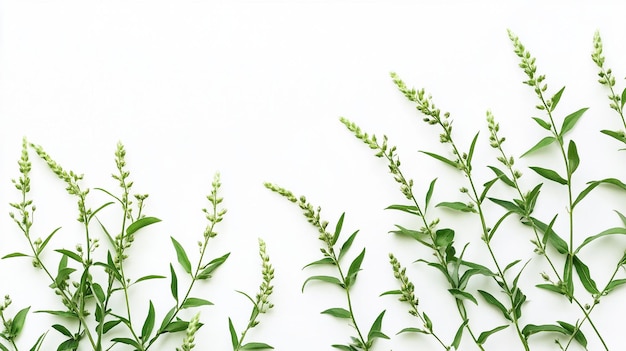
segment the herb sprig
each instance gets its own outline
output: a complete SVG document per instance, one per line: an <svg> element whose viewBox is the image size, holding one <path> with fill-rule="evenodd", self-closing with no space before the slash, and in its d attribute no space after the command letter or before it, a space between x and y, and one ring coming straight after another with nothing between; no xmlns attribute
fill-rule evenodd
<svg viewBox="0 0 626 351"><path fill-rule="evenodd" d="M219 174L215 174L207 200L211 206L203 211L208 223L198 244L199 258L194 265L182 244L174 237L170 238L179 266L189 278L187 286L181 289L182 280L173 264L169 265L169 290L173 299L173 306L161 316L161 323L157 324L159 306L154 305L152 298L146 301L147 312L138 312L140 308L131 302L131 294L147 281L166 279L166 275L150 274L135 278L129 273L125 263L139 254L133 246L138 234L161 219L143 214L148 194L130 195L134 184L126 167L126 149L119 142L115 152L116 173L112 175L120 190L119 194L100 188L94 188L112 199L92 209L89 189L83 186L83 175L63 168L43 148L24 139L19 164L20 177L12 182L20 194L20 202L10 203L14 211L9 214L27 241L29 253L15 252L6 255L2 258L30 257L35 268L43 271L54 294L58 296L63 307L36 311L49 314L59 319L50 327L66 339L56 346L58 350L90 349L96 351L110 350L119 348L146 351L157 346L163 335L181 333L185 335L179 350L188 351L194 347L197 332L201 328L200 313L196 312L190 320L183 319L180 311L213 305L208 299L194 295L194 286L210 279L217 269L225 263L230 252L208 260L210 239L217 237L217 224L223 220L227 210L220 206L223 200L219 193L221 185ZM61 248L49 251L49 243L63 231L60 226L42 239L34 233L34 215L36 208L30 196L31 184L30 172L32 168L29 153L31 149L43 160L51 171L65 183L67 192L77 199L78 222L82 224L84 241L75 245L74 249ZM0 309L4 330L0 335L0 351L19 351L17 340L23 329L30 307L23 308L11 317L8 313L12 300L7 295ZM260 241L263 281L247 331L258 323L258 313L264 313L274 305L269 302L274 271L265 252L265 243ZM98 218L97 214L119 205L119 223L113 224ZM34 351L44 348L47 330L29 348ZM248 343L236 349L272 349L268 344ZM104 238L108 248L102 253L100 239L93 234L99 230ZM56 267L50 261L55 255L61 255Z"/></svg>

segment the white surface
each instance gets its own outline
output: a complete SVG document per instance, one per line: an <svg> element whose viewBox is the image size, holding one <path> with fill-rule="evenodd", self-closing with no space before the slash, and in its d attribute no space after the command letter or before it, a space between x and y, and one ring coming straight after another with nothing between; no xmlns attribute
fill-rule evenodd
<svg viewBox="0 0 626 351"><path fill-rule="evenodd" d="M213 257L231 251L231 257L209 283L199 285L195 293L216 303L202 310L203 327L197 337L197 349L231 349L226 320L230 316L241 330L251 307L233 290L255 291L261 278L255 238L264 237L276 271L274 308L246 340L267 342L279 350L329 350L332 343L345 343L351 330L344 322L318 313L343 303L340 290L313 284L302 294L301 283L317 270L301 271L301 266L320 257L316 230L308 225L296 207L263 188L264 180L280 184L324 207L323 215L332 223L346 210L345 230L362 229L351 254L366 245L367 255L354 292L356 313L365 330L380 311L388 310L382 329L391 337L404 326L417 325L393 297L377 297L381 292L397 288L385 255L394 250L406 265L427 252L416 245L386 234L397 223L409 224L403 215L382 209L403 200L385 165L339 124L338 116L348 117L369 132L389 135L422 195L433 177L440 177L434 201L456 201L463 178L416 151L429 150L445 153L434 129L425 125L413 107L396 91L387 73L397 71L409 85L428 89L441 109L452 112L458 142L467 146L477 129L482 131L475 164L495 164L495 155L486 142L485 110L491 109L501 124L507 150L519 155L541 137L530 116L536 115L534 94L520 82L525 79L505 31L510 27L536 57L552 92L566 85L559 116L582 107L591 107L574 132L583 161L576 186L581 190L586 180L623 176L616 144L596 132L601 129L618 129L616 115L608 107L605 90L596 83L596 69L590 58L593 32L601 30L608 64L620 79L625 73L624 20L614 4L574 5L570 2L529 2L508 6L495 1L463 2L302 1L217 2L205 1L4 1L0 3L0 193L4 204L18 200L10 179L16 178L22 136L44 147L63 167L85 174L85 186L115 189L113 153L118 139L126 145L128 166L137 192L150 193L146 212L164 220L138 236L133 252L137 277L144 273L167 274L167 264L176 260L168 236L174 235L191 251L205 226L201 210L215 170L222 173L224 203L229 211L211 250ZM511 230L494 241L503 262L534 257L522 279L529 299L523 322L538 324L580 318L580 312L564 301L534 288L546 263L532 254L528 232L511 222ZM59 225L65 228L51 245L71 247L81 239L75 220L75 203L33 154L33 197L38 207L35 229L43 235ZM49 308L55 301L41 276L25 260L0 260L1 294L12 294L15 308L33 304L32 310ZM440 276L423 266L409 265L422 306L449 343L460 322ZM599 191L581 211L579 242L589 235L620 223L611 211L624 206ZM613 350L623 341L618 317L625 312L618 296L609 296L592 314ZM472 242L467 255L488 265L474 218L434 210L457 231L457 243ZM623 239L596 244L589 252L594 276L601 286L607 279L601 271L623 253ZM143 320L148 298L157 301L157 321L170 306L167 283L136 293L138 320ZM378 343L376 350L437 349L429 337L401 335ZM19 250L26 244L7 215L0 217L0 255ZM564 189L547 183L544 187L545 205L537 210L547 218L557 211L565 218ZM482 300L482 310L469 310L475 329L483 331L504 323ZM20 342L25 350L47 326L45 316L31 313ZM520 349L511 328L489 339L487 350ZM556 349L549 336L532 337L533 350ZM547 164L548 152L521 162L519 167ZM586 325L591 350L600 350L597 340ZM167 339L161 349L174 348L183 336ZM528 171L523 179L529 187L540 180ZM492 176L482 167L476 167L481 182ZM462 350L475 350L466 334ZM51 330L46 350L54 347L55 332ZM474 289L493 285L478 278Z"/></svg>

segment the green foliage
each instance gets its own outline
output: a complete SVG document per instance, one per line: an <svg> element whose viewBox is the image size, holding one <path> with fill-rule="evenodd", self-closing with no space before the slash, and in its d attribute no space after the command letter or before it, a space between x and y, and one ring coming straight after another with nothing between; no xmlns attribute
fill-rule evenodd
<svg viewBox="0 0 626 351"><path fill-rule="evenodd" d="M172 301L170 306L157 306L153 301L156 296L149 291L138 290L146 281L167 279L166 275L150 274L134 278L126 268L126 261L140 258L142 252L134 247L136 236L146 236L148 228L162 220L144 214L146 194L130 195L134 184L126 167L124 146L119 142L115 154L116 173L112 175L119 185L118 193L100 188L94 188L112 199L93 209L89 190L82 185L83 176L63 168L40 146L28 143L24 138L19 163L20 177L13 182L20 195L19 201L10 205L16 211L9 214L27 241L24 250L4 255L3 259L22 257L30 258L37 271L37 280L47 279L51 294L58 296L62 309L40 309L35 312L52 315L56 321L49 327L65 339L55 349L62 350L90 349L96 351L123 349L145 351L158 348L163 335L184 333L180 351L188 351L195 347L195 338L202 325L199 318L199 309L212 305L212 301L193 295L195 285L204 284L229 257L230 252L209 260L209 242L217 236L216 225L222 221L226 212L221 206L222 199L218 194L221 185L219 174L215 174L207 200L210 206L203 210L208 223L198 244L199 254L197 258L191 255L176 238L170 237L177 260L177 265L170 263L168 277ZM51 249L48 244L63 232L60 226L44 238L36 238L33 232L34 202L30 197L30 172L32 167L29 154L32 148L58 178L65 183L67 193L77 199L78 219L82 226L84 241L75 245L74 249L61 248ZM17 339L21 336L30 307L24 308L11 315L8 308L12 300L7 295L0 309L0 315L4 328L0 335L0 351L18 351ZM263 282L254 306L248 329L256 326L258 313L264 313L273 306L268 299L273 289L271 282L274 272L265 251L265 243L260 241ZM55 345L46 345L45 339L48 330L30 341L33 345L29 350L54 349ZM117 206L118 223L98 219L100 211L112 211ZM139 293L147 298L143 306L131 304L131 296ZM181 311L190 309L197 310L192 319L186 321ZM237 349L262 349L259 343L247 343ZM107 245L103 252L97 231Z"/></svg>
<svg viewBox="0 0 626 351"><path fill-rule="evenodd" d="M355 123L343 117L339 121L385 163L403 199L385 207L409 218L404 225L397 224L389 232L411 240L429 254L410 258L418 269L433 269L445 286L435 288L419 276L411 276L396 253L389 253L389 261L396 284L379 295L395 297L413 319L395 335L413 334L429 339L438 349L457 350L468 344L477 350L498 349L493 336L501 332L513 335L518 348L528 351L547 334L563 351L576 347L587 349L591 339L604 350L611 350L593 314L599 303L625 285L626 252L608 270L590 259L597 242L610 237L621 241L626 233L626 216L615 210L621 225L598 228L591 233L582 233L579 224L587 216L577 207L601 186L619 193L626 189L626 183L612 176L597 180L580 179L581 168L587 167L583 143L576 140L578 123L587 116L588 106L562 112L569 97L565 86L555 91L548 87L547 76L538 72L537 60L511 30L507 32L523 73L523 83L533 91L537 116L529 117L538 130L526 147L513 153L504 149L506 140L493 113L486 111L487 138L477 130L468 144L458 138L451 113L442 110L427 90L411 88L395 73L390 73L393 84L418 112L421 120L435 131L441 150L419 150L424 159L441 163L460 180L454 187L434 179L422 187L406 174L396 146L391 145L388 137L366 133ZM57 306L36 310L55 319L49 330L25 340L24 331L32 307L14 310L9 295L0 306L0 351L18 351L18 341L31 345L30 350L52 349L63 350L91 349L97 351L120 349L145 351L157 348L163 335L176 334L183 337L178 351L193 350L201 327L200 310L214 304L194 288L207 283L230 256L230 252L209 258L209 243L217 236L216 225L224 220L219 175L215 174L204 215L207 221L195 255L180 240L171 235L171 257L177 257L166 272L133 277L125 263L141 254L134 242L161 220L143 213L148 194L132 194L134 184L126 167L124 145L118 144L115 153L117 191L95 188L110 200L93 206L90 189L83 185L83 175L63 168L41 147L24 140L18 162L20 177L12 181L20 195L9 213L27 244L1 258L29 258L37 274L60 300ZM354 328L342 344L329 344L341 351L373 351L390 338L383 330L383 322L388 310L374 302L366 306L354 303L354 291L362 288L363 266L373 250L358 245L359 230L346 231L346 213L341 213L333 226L321 217L321 207L313 206L307 199L270 182L264 186L297 206L318 235L321 257L301 265L315 272L302 281L301 292L325 288L342 299L319 313ZM30 150L34 152L63 183L68 194L74 199L82 240L72 248L50 248L52 239L66 234L60 226L39 238L33 231L34 201L30 196L31 178ZM260 321L261 316L273 308L274 272L264 241L259 238L262 280L256 295L236 291L252 304L249 318L243 326L237 326L230 316L225 322L233 351L274 349L269 343L245 340ZM614 72L605 66L601 36L595 32L591 57L598 69L598 81L608 92L609 108L616 112L623 129L598 131L614 140L626 145L626 88L618 91ZM525 271L531 257L512 257L494 242L507 235L527 235L535 262L546 270L538 276L527 277ZM168 306L157 305L155 296L150 296L139 305L131 305L131 294L151 280L161 281L172 300ZM522 288L561 299L563 303L539 318L526 312L527 297ZM420 303L418 289L440 289L456 315L442 315L442 308ZM560 207L536 213L537 204L543 202L542 191L548 187L560 193ZM490 163L478 164L478 156L486 139L495 156ZM457 224L458 216L466 216L478 229L476 235ZM438 187L459 188L458 195L440 201ZM570 307L577 316L573 321L561 321L561 306ZM492 312L499 320L486 326L475 316ZM51 331L64 339L59 345L46 345L46 335ZM367 324L359 315L363 309L374 310L376 317ZM117 211L117 223L98 218L100 213ZM482 250L486 263L472 260L469 250ZM540 152L553 159L546 165L533 158ZM187 320L182 310L193 310L193 317ZM599 279L598 272L603 270L609 278ZM528 180L520 169L530 169ZM513 232L514 220L522 224ZM529 163L520 167L518 158Z"/></svg>
<svg viewBox="0 0 626 351"><path fill-rule="evenodd" d="M351 293L365 257L365 248L352 260L347 269L342 259L352 246L358 232L357 230L349 236L338 249L337 244L341 237L345 213L341 215L336 224L333 233L328 232L328 222L321 219L321 207L313 207L304 196L296 197L291 191L271 183L265 183L266 188L284 197L289 201L299 206L308 222L315 227L323 244L321 251L323 258L308 264L304 267L324 265L333 267L336 272L335 276L319 275L311 276L304 281L302 291L309 282L321 281L338 287L344 292L346 307L335 307L324 310L320 313L340 319L347 319L355 329L356 335L350 337L351 341L349 344L333 344L332 347L342 350L356 351L360 350L367 351L372 350L376 339L390 339L387 335L382 332L382 322L385 312L381 312L373 323L368 334L364 334L355 317L355 308L352 302Z"/></svg>
<svg viewBox="0 0 626 351"><path fill-rule="evenodd" d="M251 313L247 325L238 338L234 325L229 317L228 321L228 325L232 343L233 351L246 350L258 350L275 349L266 343L254 342L248 342L244 343L244 339L249 331L260 323L258 319L260 315L265 313L275 306L268 300L273 291L272 281L274 277L274 270L270 262L268 254L266 252L266 243L261 239L259 239L259 253L262 263L262 282L259 288L259 292L256 294L254 299L244 292L237 291L247 298L253 305Z"/></svg>
<svg viewBox="0 0 626 351"><path fill-rule="evenodd" d="M440 109L425 89L410 88L395 72L390 76L398 89L417 110L425 123L438 128L438 139L445 150L421 150L423 154L446 165L463 176L464 183L460 188L461 197L439 202L435 207L444 218L432 216L431 201L435 192L436 177L422 197L416 194L414 181L404 174L396 146L391 146L387 136L380 137L365 132L355 123L343 117L339 119L352 134L374 151L377 158L384 159L406 202L389 205L387 209L399 211L412 218L413 228L398 224L391 232L414 240L432 251L432 258L418 257L413 260L436 269L448 283L447 290L458 313L459 323L452 339L448 342L434 332L432 319L419 307L414 285L394 253L389 255L394 275L400 286L384 292L380 296L395 296L408 307L409 313L418 319L420 325L404 327L397 334L416 333L431 336L444 350L459 349L464 335L468 334L477 349L485 350L490 336L507 329L514 329L523 350L531 350L531 336L544 333L557 334L556 344L563 350L568 350L574 342L586 349L588 344L584 331L593 334L603 349L610 350L603 336L590 315L602 298L626 282L619 272L626 262L626 254L616 262L609 280L603 286L594 279L595 264L582 260L581 251L600 238L626 235L625 227L602 228L598 234L586 236L576 248L574 238L583 235L576 224L581 216L573 210L600 185L611 185L620 190L626 189L623 182L615 178L588 181L584 189L577 189L575 172L586 164L579 151L581 145L574 140L576 126L589 109L585 107L561 115L559 103L567 99L565 86L550 95L546 76L538 73L536 61L517 36L509 30L509 37L526 78L523 82L531 88L537 99L536 109L543 116L531 118L540 128L539 136L521 156L533 163L533 155L540 150L547 154L554 152L555 161L548 166L534 165L527 166L542 182L529 185L531 190L523 191L522 173L515 164L515 158L504 150L503 145L506 139L500 135L500 128L491 112L487 112L488 143L496 152L497 165L483 165L494 173L494 178L480 182L473 171L476 167L474 161L480 139L477 132L468 146L460 145L453 131L451 114ZM524 313L526 300L520 280L527 263L520 267L521 258L504 262L505 254L496 252L492 242L502 230L504 223L517 217L527 228L536 254L543 260L549 272L540 274L545 283L535 286L547 293L561 296L579 310L580 317L573 323L557 320L553 324L529 323ZM304 282L322 281L349 291L352 282L344 280L340 263L334 257L334 246L338 233L332 236L326 232L326 222L320 222L319 213L302 198L298 199L291 192L271 184L265 185L272 190L299 204L309 221L318 227L320 238L328 245L321 251L328 257L307 265L330 264L339 270L339 276L311 276ZM619 95L614 89L616 80L611 70L605 67L600 36L596 32L592 57L599 69L599 82L609 88L610 107L619 114L624 130L600 130L604 134L626 144L626 122L623 109L626 102L626 88ZM469 243L460 248L455 243L454 216L471 215L481 229L480 238L491 261L487 267L463 258ZM552 213L548 221L538 218L534 211L541 198L541 190L552 183L562 189L566 214ZM503 324L487 327L480 334L474 331L477 327L467 307L467 303L494 310L503 318ZM352 308L334 307L321 312L338 318L347 319L354 317ZM492 285L481 285L479 289L469 284L477 275L491 279ZM494 196L493 191L501 183L510 194ZM558 235L554 227L558 223L559 228L568 228L564 236ZM349 345L333 345L342 350L355 350ZM616 211L625 226L626 217ZM344 218L343 214L336 227L340 229ZM351 267L360 265L360 255ZM593 303L582 303L590 297Z"/></svg>

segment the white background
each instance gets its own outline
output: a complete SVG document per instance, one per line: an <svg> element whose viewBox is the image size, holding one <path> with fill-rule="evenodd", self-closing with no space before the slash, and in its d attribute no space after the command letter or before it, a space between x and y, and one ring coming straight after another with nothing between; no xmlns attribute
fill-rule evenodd
<svg viewBox="0 0 626 351"><path fill-rule="evenodd" d="M594 30L602 31L608 66L615 69L619 87L623 87L626 27L618 3L528 2L508 6L498 2L268 1L230 2L208 1L1 1L0 12L0 195L8 214L8 203L20 200L10 181L16 177L22 137L42 146L64 167L85 174L84 187L115 189L113 155L117 141L124 142L135 192L150 193L146 213L164 220L138 235L129 264L136 277L146 274L165 274L176 258L168 236L175 236L192 254L205 224L202 212L214 172L222 173L224 205L229 211L210 250L211 258L232 251L230 258L209 283L198 285L195 294L216 304L202 310L203 327L197 335L197 349L230 350L227 320L231 316L238 330L243 328L251 306L235 290L254 293L261 279L256 237L264 238L276 270L274 308L246 340L267 342L279 350L329 350L331 344L347 342L352 329L344 322L318 312L344 304L340 289L313 283L301 294L300 287L308 275L321 273L315 268L303 272L300 267L320 257L317 234L295 206L263 188L263 181L277 182L323 207L323 217L333 223L346 210L345 232L361 229L350 258L367 246L365 261L353 292L356 314L365 331L380 311L388 310L382 328L393 340L379 342L375 350L437 349L431 338L421 335L393 335L403 327L419 325L393 297L377 297L381 292L397 288L387 261L387 252L396 252L416 284L421 307L432 317L436 329L449 344L460 322L443 280L433 269L410 262L430 254L415 243L387 234L395 223L416 226L408 217L382 209L403 200L385 165L339 123L338 116L348 117L367 131L388 135L398 149L418 194L424 194L431 179L440 177L433 202L463 200L457 189L465 184L463 177L417 151L448 152L438 141L438 131L421 122L421 115L395 90L388 73L396 70L409 85L429 90L440 108L452 113L458 144L467 146L478 129L482 132L476 153L476 175L482 183L492 177L484 166L496 164L494 151L488 146L484 111L492 109L508 140L504 147L517 157L543 136L530 117L536 115L534 93L527 87L505 30L511 28L534 54L552 93L567 85L557 114L559 118L582 107L591 107L571 135L577 140L582 161L574 187L580 191L587 180L623 176L618 144L597 133L601 129L619 129L617 115L609 109L605 89L596 83L596 68L590 58ZM502 262L533 258L522 277L528 301L522 323L544 324L562 320L572 323L582 315L572 304L533 287L542 282L538 272L547 271L546 262L531 252L530 232L511 221L493 242ZM41 236L62 225L50 248L71 248L82 239L75 217L75 202L33 153L32 195L38 207L34 231ZM0 294L12 294L15 310L32 304L32 310L60 308L41 272L33 270L28 260L13 259L0 261ZM625 210L621 198L602 188L579 209L577 241L620 223L611 209ZM488 264L475 217L437 209L431 212L457 231L457 247L471 241L466 257ZM619 292L604 299L592 315L612 349L618 349L623 339L620 315L625 312ZM604 286L615 260L623 254L624 241L616 237L595 244L583 255L599 285ZM138 329L152 298L159 320L172 304L167 281L133 289ZM537 211L545 220L560 212L558 227L565 234L565 188L546 183ZM26 249L26 242L7 215L0 217L0 255ZM542 181L528 170L527 165L558 166L555 148L520 161L527 189ZM506 323L480 299L481 309L469 307L473 326L479 332ZM50 324L44 314L30 314L19 344L26 350ZM521 349L511 327L488 340L487 350ZM554 350L553 335L531 337L533 350ZM495 290L493 282L478 277L470 288ZM174 349L183 336L164 339L159 349ZM54 349L60 335L51 330L44 349ZM598 340L586 326L591 350L601 350ZM94 208L107 199L94 191L90 205ZM488 203L493 222L502 210ZM476 350L466 334L461 349ZM52 266L59 256L51 251L46 257ZM501 186L495 194L510 196ZM582 301L590 301L579 286Z"/></svg>

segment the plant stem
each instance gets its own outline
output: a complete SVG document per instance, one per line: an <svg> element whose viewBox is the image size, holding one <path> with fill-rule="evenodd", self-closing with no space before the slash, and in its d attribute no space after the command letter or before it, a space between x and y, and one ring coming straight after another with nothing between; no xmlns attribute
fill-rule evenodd
<svg viewBox="0 0 626 351"><path fill-rule="evenodd" d="M399 166L399 160L394 160L393 154L389 154L379 146L379 149L385 157L393 170L392 172L397 176L397 181L405 186L403 189L407 198L412 201L417 211L417 216L421 219L425 229L433 243L435 242L435 234L431 225L427 222L426 215L427 208L422 210L413 192L411 183L403 174ZM457 303L456 304L459 315L464 321L468 319L466 309L463 301L456 299ZM483 345L479 343L472 330L468 321L465 327L476 345L480 350L484 351ZM445 267L447 263L440 251L431 246L439 264ZM451 275L446 271L445 275L449 283L453 281ZM441 340L434 334L433 335L441 344ZM453 284L450 284L451 288L459 288Z"/></svg>

